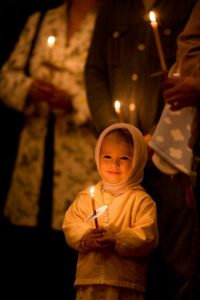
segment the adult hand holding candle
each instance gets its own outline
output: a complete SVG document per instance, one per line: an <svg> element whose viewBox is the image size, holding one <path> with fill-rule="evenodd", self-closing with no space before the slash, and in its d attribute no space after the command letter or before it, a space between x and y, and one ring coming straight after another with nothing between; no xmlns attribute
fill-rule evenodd
<svg viewBox="0 0 200 300"><path fill-rule="evenodd" d="M123 122L122 114L121 113L121 104L119 100L116 100L114 103L114 105L115 111L119 118L119 121L122 122Z"/></svg>
<svg viewBox="0 0 200 300"><path fill-rule="evenodd" d="M158 27L158 22L157 24L155 13L152 11L150 11L149 16L151 22L150 23L152 27L154 34L156 44L159 58L160 60L162 70L165 74L167 72L167 68L166 64L162 47L159 34Z"/></svg>
<svg viewBox="0 0 200 300"><path fill-rule="evenodd" d="M98 224L98 220L96 216L95 218L96 214L96 210L94 196L95 188L93 187L91 187L90 192L91 199L92 203L92 207L94 216L95 227L98 228L99 227Z"/></svg>

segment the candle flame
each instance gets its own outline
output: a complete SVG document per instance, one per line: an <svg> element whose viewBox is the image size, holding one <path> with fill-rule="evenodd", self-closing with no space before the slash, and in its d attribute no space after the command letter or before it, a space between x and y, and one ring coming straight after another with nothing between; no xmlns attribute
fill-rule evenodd
<svg viewBox="0 0 200 300"><path fill-rule="evenodd" d="M151 22L156 22L156 16L154 12L152 11L150 11L149 16Z"/></svg>
<svg viewBox="0 0 200 300"><path fill-rule="evenodd" d="M93 197L95 192L95 189L93 185L90 189L90 193L91 197Z"/></svg>
<svg viewBox="0 0 200 300"><path fill-rule="evenodd" d="M136 107L135 103L130 103L129 107L130 111L133 111L131 112L135 111Z"/></svg>
<svg viewBox="0 0 200 300"><path fill-rule="evenodd" d="M180 78L180 72L178 71L174 73L173 72L172 77L178 78L179 76Z"/></svg>
<svg viewBox="0 0 200 300"><path fill-rule="evenodd" d="M114 104L115 110L116 112L120 112L120 110L121 104L119 100L116 100Z"/></svg>
<svg viewBox="0 0 200 300"><path fill-rule="evenodd" d="M48 47L52 48L54 46L55 42L55 37L53 36L49 36L47 40L47 43Z"/></svg>

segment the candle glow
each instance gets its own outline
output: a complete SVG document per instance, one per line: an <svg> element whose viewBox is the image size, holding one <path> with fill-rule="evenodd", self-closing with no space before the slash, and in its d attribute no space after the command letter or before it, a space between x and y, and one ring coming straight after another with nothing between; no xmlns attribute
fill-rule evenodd
<svg viewBox="0 0 200 300"><path fill-rule="evenodd" d="M135 111L136 108L135 103L131 102L133 103L130 103L129 108L131 112Z"/></svg>
<svg viewBox="0 0 200 300"><path fill-rule="evenodd" d="M121 104L119 100L116 100L114 105L115 107L115 111L118 113L122 112L121 111Z"/></svg>
<svg viewBox="0 0 200 300"><path fill-rule="evenodd" d="M155 39L157 49L159 58L160 60L162 70L165 74L166 70L167 72L167 68L166 64L162 47L158 30L158 24L156 20L156 16L154 12L152 11L150 11L149 16L151 22L150 23L152 27Z"/></svg>
<svg viewBox="0 0 200 300"><path fill-rule="evenodd" d="M156 17L154 12L152 11L150 11L149 15L150 21L155 25L153 26L157 26Z"/></svg>
<svg viewBox="0 0 200 300"><path fill-rule="evenodd" d="M136 108L136 106L134 102L131 102L129 105L130 117L130 121L129 119L130 124L133 124L134 122L134 112Z"/></svg>
<svg viewBox="0 0 200 300"><path fill-rule="evenodd" d="M55 43L55 37L53 36L49 36L47 40L47 44L49 48L53 48Z"/></svg>
<svg viewBox="0 0 200 300"><path fill-rule="evenodd" d="M116 100L114 103L114 105L115 111L119 118L120 122L124 122L123 121L121 113L121 104L119 100Z"/></svg>

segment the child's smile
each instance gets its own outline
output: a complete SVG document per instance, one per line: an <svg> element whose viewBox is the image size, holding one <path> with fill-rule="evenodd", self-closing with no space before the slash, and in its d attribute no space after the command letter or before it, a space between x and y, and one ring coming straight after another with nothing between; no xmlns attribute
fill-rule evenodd
<svg viewBox="0 0 200 300"><path fill-rule="evenodd" d="M108 182L112 184L118 183L120 182L125 178L127 178L132 164L133 155L133 151L131 146L127 143L126 142L121 140L118 136L108 136L104 138L104 139L101 146L99 166L100 166L100 171L103 178L104 179Z"/></svg>

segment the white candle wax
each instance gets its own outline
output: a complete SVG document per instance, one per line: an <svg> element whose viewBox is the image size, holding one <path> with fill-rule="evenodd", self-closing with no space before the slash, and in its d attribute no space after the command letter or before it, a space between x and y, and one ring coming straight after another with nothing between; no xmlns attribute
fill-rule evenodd
<svg viewBox="0 0 200 300"><path fill-rule="evenodd" d="M162 47L159 34L158 27L158 22L157 24L155 13L152 11L150 11L149 16L151 22L150 23L152 27L155 39L156 47L157 47L158 55L160 60L162 71L165 73L167 71L167 67L166 64Z"/></svg>
<svg viewBox="0 0 200 300"><path fill-rule="evenodd" d="M96 210L94 197L95 189L96 188L92 187L90 189L90 194L92 203L92 207L94 216L96 216ZM95 226L96 228L100 227L98 226L98 222L97 218L98 217L94 218Z"/></svg>

